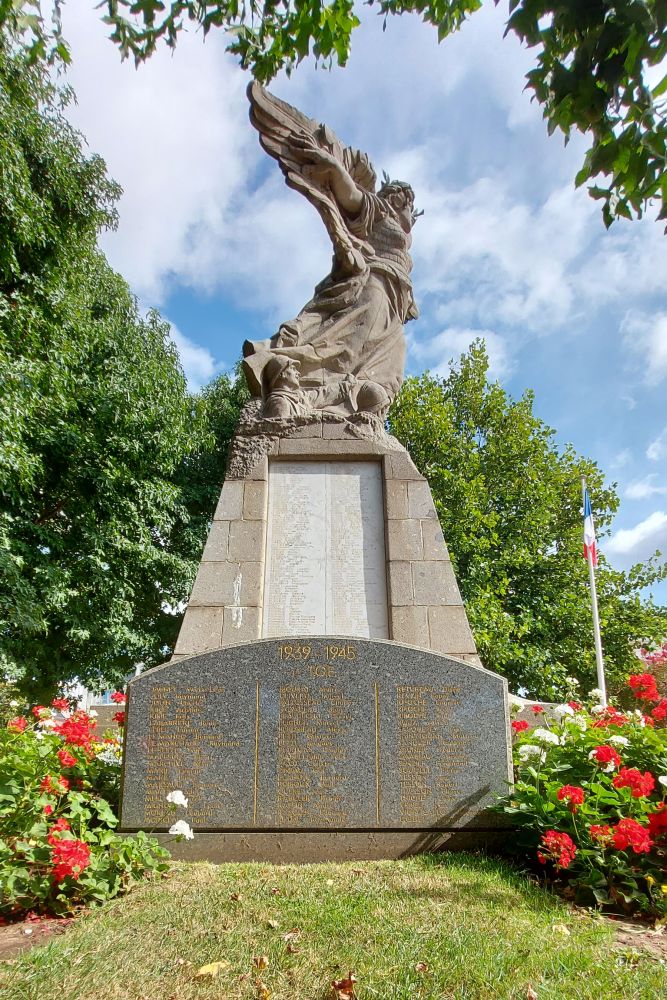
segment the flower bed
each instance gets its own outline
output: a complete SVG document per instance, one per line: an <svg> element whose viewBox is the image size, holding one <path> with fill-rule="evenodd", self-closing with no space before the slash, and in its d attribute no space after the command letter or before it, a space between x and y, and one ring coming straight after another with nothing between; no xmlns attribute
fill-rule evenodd
<svg viewBox="0 0 667 1000"><path fill-rule="evenodd" d="M96 734L96 720L87 712L70 710L68 699L55 699L50 707L34 706L31 719L21 715L10 720L0 735L0 913L4 919L18 917L29 911L61 915L84 903L109 899L126 889L133 881L165 868L169 854L143 833L127 839L116 834L121 748L118 736ZM115 700L125 701L120 692Z"/></svg>
<svg viewBox="0 0 667 1000"><path fill-rule="evenodd" d="M667 699L660 696L652 673L633 674L619 701L637 706L626 709L573 701L557 707L550 718L536 710L540 725L533 729L523 720L513 721L515 786L500 808L513 816L518 828L517 848L535 858L553 880L562 884L578 900L629 912L638 911L657 916L667 916L667 728Z"/></svg>

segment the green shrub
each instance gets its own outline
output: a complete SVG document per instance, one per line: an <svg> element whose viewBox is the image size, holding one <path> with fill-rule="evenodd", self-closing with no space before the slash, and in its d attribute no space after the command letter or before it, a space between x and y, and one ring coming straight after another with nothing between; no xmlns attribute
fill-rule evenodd
<svg viewBox="0 0 667 1000"><path fill-rule="evenodd" d="M533 730L523 719L511 723L517 738L514 746L515 786L499 808L512 815L518 827L517 847L545 866L546 873L562 883L577 900L631 912L638 910L653 915L667 915L667 801L667 731L664 727L667 702L659 697L651 673L631 676L628 686L630 697L636 698L643 707L624 711L613 707L583 706L573 702L556 708L556 720L540 714L540 725Z"/></svg>
<svg viewBox="0 0 667 1000"><path fill-rule="evenodd" d="M13 918L29 911L63 914L84 903L105 901L128 888L135 880L165 869L169 854L143 832L131 838L116 834L121 746L117 736L97 737L94 718L82 711L70 712L66 699L54 699L59 715L40 705L33 709L35 723L21 716L11 719L0 733L0 915Z"/></svg>

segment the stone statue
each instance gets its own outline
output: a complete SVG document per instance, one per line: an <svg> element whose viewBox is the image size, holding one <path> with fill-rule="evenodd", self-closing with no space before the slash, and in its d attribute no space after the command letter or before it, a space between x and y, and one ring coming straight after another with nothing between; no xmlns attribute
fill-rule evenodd
<svg viewBox="0 0 667 1000"><path fill-rule="evenodd" d="M343 146L330 129L309 119L253 82L248 89L251 123L259 130L262 147L279 162L289 186L305 195L318 211L333 242L334 254L331 273L316 287L313 297L294 320L284 323L270 340L243 343L244 369L251 392L263 401L263 418L283 420L319 411L340 415L371 414L383 419L403 380L405 345L402 324L418 315L411 286L411 230L416 218L413 192L409 185L386 177L379 191L375 192L376 175L365 153Z"/></svg>

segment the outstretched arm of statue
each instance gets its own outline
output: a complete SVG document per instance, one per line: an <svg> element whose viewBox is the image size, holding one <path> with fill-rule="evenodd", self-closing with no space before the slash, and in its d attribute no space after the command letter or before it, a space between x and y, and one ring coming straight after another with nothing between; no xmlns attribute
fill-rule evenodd
<svg viewBox="0 0 667 1000"><path fill-rule="evenodd" d="M362 204L363 196L358 186L340 161L334 156L321 147L309 136L292 138L292 148L295 155L299 156L307 165L304 169L315 179L328 184L339 206L350 216L358 214Z"/></svg>

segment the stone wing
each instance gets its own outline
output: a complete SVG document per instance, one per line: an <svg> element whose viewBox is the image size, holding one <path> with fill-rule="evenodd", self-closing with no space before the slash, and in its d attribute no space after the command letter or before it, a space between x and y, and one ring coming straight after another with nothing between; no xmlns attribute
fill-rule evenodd
<svg viewBox="0 0 667 1000"><path fill-rule="evenodd" d="M278 161L288 185L303 194L316 208L324 222L333 244L337 260L346 271L364 270L366 257L373 254L373 249L351 232L339 207L328 188L319 185L306 171L293 142L294 138L308 136L338 159L362 191L375 192L376 174L367 155L360 151L343 145L331 129L308 118L292 106L272 95L256 82L251 82L247 91L250 104L250 121L259 132L262 148Z"/></svg>

